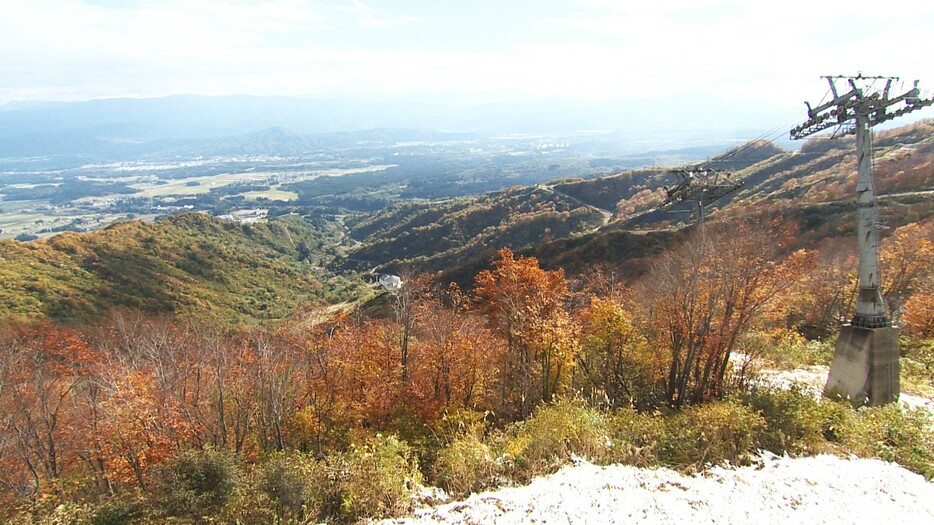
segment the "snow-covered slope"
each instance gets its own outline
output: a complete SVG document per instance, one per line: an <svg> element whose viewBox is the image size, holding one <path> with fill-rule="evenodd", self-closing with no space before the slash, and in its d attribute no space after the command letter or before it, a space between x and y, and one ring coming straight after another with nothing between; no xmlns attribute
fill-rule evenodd
<svg viewBox="0 0 934 525"><path fill-rule="evenodd" d="M843 458L827 455L800 458L778 457L766 452L750 467L713 467L698 475L688 476L666 468L646 469L620 465L602 467L580 460L550 476L537 478L528 486L506 488L474 495L466 500L418 510L413 517L385 522L400 524L526 524L696 524L835 524L897 523L901 525L934 525L934 484L896 464L874 459ZM792 371L760 370L759 383L779 388L801 387L818 399L829 371L827 366L812 366ZM934 400L902 393L899 400L905 408L924 408L934 415Z"/></svg>
<svg viewBox="0 0 934 525"><path fill-rule="evenodd" d="M385 522L403 524L455 523L472 524L490 523L585 524L612 523L692 524L696 523L775 524L787 523L830 524L867 523L934 524L934 483L895 464L869 459L842 459L832 455L801 458L764 456L753 466L737 468L712 468L702 475L686 476L668 469L642 469L626 466L600 467L581 461L547 477L538 478L530 485L477 494L464 501L418 511L415 517Z"/></svg>

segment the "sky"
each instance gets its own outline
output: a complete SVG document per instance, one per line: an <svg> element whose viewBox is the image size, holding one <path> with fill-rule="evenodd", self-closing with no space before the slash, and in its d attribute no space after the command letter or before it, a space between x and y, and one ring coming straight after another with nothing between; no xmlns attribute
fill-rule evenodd
<svg viewBox="0 0 934 525"><path fill-rule="evenodd" d="M884 3L864 1L785 0L780 2L748 0L203 0L0 0L0 104L15 100L80 100L109 97L149 97L185 93L210 95L249 94L431 101L468 104L524 99L630 100L655 99L682 93L694 93L794 107L819 100L827 90L821 75L838 74L896 75L934 91L934 1Z"/></svg>

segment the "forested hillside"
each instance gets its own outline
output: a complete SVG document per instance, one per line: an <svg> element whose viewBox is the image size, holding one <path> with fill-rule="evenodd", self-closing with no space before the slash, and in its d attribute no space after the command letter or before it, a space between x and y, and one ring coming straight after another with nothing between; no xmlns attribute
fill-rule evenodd
<svg viewBox="0 0 934 525"><path fill-rule="evenodd" d="M88 235L65 234L31 244L2 241L4 265L0 272L0 313L23 317L45 316L62 321L98 316L112 306L127 306L155 312L192 312L246 320L282 318L298 304L325 299L336 302L354 299L354 271L411 269L436 272L469 287L476 272L488 266L496 249L506 247L538 257L547 268L563 268L575 275L596 262L619 268L620 275L639 275L652 257L679 236L671 225L691 222L690 203L668 210L657 209L676 178L665 168L627 172L594 180L568 180L446 200L398 202L376 212L346 210L342 216L317 213L313 221L294 216L254 225L224 224L197 214L176 217L154 224L128 222ZM784 151L767 142L751 142L708 160L706 166L732 169L742 188L716 203L710 220L780 214L799 226L802 247L853 231L849 215L855 172L852 140L814 139L795 152ZM882 219L893 229L934 214L934 122L925 121L877 134L875 142L875 171Z"/></svg>
<svg viewBox="0 0 934 525"><path fill-rule="evenodd" d="M833 139L819 137L807 141L799 151L778 153L733 171L733 179L743 183L743 188L718 202L716 207L733 216L765 210L776 211L801 206L850 200L854 198L856 181L856 152L852 138ZM900 211L884 209L887 204L913 203L930 199L934 188L934 121L927 120L905 127L881 132L875 135L873 147L874 164L873 175L877 193L882 197L882 214L899 215ZM664 198L664 192L650 184L642 194L624 198L618 203L619 219L629 226L636 224L646 226L689 219L689 213L678 216L657 212L629 218L658 205ZM729 153L709 163L713 168L722 168L733 160ZM738 155L745 155L747 150L742 148Z"/></svg>
<svg viewBox="0 0 934 525"><path fill-rule="evenodd" d="M336 241L295 215L266 223L242 224L224 222L202 214L185 214L152 224L134 220L87 234L63 233L45 240L29 242L0 241L0 316L7 318L42 318L71 322L94 319L114 307L127 307L153 313L185 313L237 322L253 322L287 317L300 304L348 296L354 287L320 268L337 253Z"/></svg>
<svg viewBox="0 0 934 525"><path fill-rule="evenodd" d="M399 204L372 214L361 214L347 223L355 241L344 267L358 269L409 267L425 271L444 271L446 277L468 286L474 273L488 266L495 249L506 247L538 257L547 268L565 268L573 274L596 262L621 267L622 274L637 275L645 265L639 260L657 252L676 236L676 228L693 222L692 202L660 210L666 188L680 182L666 167L623 172L617 175L587 180L564 179L530 188L515 188L482 196ZM851 232L855 226L850 217L855 181L855 151L851 139L833 140L822 138L806 142L800 151L785 151L766 141L755 141L733 149L700 164L729 171L743 187L714 204L710 220L779 213L800 226L802 246ZM880 133L875 140L875 170L881 214L889 227L898 227L934 214L934 121L923 121L913 125Z"/></svg>
<svg viewBox="0 0 934 525"><path fill-rule="evenodd" d="M459 265L481 254L492 255L497 248L508 246L518 248L533 246L553 238L563 238L593 230L608 220L600 210L563 195L546 186L518 188L477 196L427 203L401 204L352 225L349 232L361 244L349 253L350 265L359 269L387 265L396 266L411 265L423 270L437 271Z"/></svg>
<svg viewBox="0 0 934 525"><path fill-rule="evenodd" d="M621 215L630 214L641 210L640 204L649 199L653 205L662 202L655 197L664 198L664 191L658 191L667 185L672 185L678 180L671 175L668 168L654 168L626 172L613 176L590 180L564 182L554 185L555 189L588 204L604 209L614 211L620 210ZM728 151L700 164L731 172L746 169L758 163L786 152L769 142L759 140L748 143Z"/></svg>

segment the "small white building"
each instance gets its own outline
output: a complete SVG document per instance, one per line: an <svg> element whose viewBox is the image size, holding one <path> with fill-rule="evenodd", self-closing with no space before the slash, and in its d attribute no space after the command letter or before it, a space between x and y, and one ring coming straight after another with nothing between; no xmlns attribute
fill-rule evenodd
<svg viewBox="0 0 934 525"><path fill-rule="evenodd" d="M402 285L402 281L400 277L395 275L385 274L381 274L378 279L378 283L384 290L393 291L397 291L401 289Z"/></svg>
<svg viewBox="0 0 934 525"><path fill-rule="evenodd" d="M268 209L249 209L243 210L234 211L230 214L226 214L217 216L218 219L227 221L238 222L244 224L250 224L265 221L268 216Z"/></svg>

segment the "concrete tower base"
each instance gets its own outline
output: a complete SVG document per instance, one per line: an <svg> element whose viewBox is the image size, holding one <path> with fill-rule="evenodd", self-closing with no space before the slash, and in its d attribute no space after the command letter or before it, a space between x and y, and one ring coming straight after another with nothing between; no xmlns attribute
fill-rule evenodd
<svg viewBox="0 0 934 525"><path fill-rule="evenodd" d="M856 406L868 405L879 406L897 401L900 392L898 334L897 330L891 327L875 328L864 328L845 324L837 342L828 380L824 389L824 397L846 399Z"/></svg>

